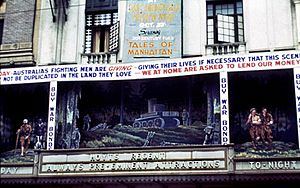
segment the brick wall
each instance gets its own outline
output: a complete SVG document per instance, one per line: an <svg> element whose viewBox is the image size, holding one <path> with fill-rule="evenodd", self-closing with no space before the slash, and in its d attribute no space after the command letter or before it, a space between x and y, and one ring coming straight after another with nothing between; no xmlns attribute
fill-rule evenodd
<svg viewBox="0 0 300 188"><path fill-rule="evenodd" d="M4 18L4 22L3 37L2 44L22 43L27 42L32 42L33 31L34 25L35 0L7 0L6 3L7 3L6 8L6 13Z"/></svg>

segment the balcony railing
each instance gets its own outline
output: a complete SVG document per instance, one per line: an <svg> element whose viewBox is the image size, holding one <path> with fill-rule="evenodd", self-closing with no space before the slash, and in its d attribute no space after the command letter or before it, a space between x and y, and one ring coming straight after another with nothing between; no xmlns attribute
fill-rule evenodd
<svg viewBox="0 0 300 188"><path fill-rule="evenodd" d="M82 64L113 64L117 63L117 54L115 53L108 53L102 52L104 53L90 53L82 54L82 58L81 60Z"/></svg>
<svg viewBox="0 0 300 188"><path fill-rule="evenodd" d="M206 54L209 55L219 55L230 54L245 53L246 47L244 42L239 42L237 43L230 43L216 44L206 45Z"/></svg>

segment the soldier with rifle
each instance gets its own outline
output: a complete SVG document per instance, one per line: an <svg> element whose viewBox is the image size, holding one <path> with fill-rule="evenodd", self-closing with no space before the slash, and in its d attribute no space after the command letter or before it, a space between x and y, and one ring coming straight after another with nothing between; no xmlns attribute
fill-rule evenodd
<svg viewBox="0 0 300 188"><path fill-rule="evenodd" d="M32 131L32 128L30 124L29 124L27 119L25 119L24 118L23 123L17 131L17 137L16 144L18 140L19 137L20 141L21 149L21 154L19 155L23 156L27 154L29 145L30 145L30 139Z"/></svg>

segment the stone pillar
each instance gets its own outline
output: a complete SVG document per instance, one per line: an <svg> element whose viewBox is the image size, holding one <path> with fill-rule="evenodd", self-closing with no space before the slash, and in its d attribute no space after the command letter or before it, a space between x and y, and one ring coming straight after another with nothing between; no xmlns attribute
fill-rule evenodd
<svg viewBox="0 0 300 188"><path fill-rule="evenodd" d="M300 47L300 0L293 0L293 1L295 5L295 12L296 22L297 40L297 47L299 51Z"/></svg>

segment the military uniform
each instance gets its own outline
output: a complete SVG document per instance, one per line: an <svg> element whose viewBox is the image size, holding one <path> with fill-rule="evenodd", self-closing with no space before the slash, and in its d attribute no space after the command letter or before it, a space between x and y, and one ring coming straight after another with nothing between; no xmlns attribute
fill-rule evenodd
<svg viewBox="0 0 300 188"><path fill-rule="evenodd" d="M24 156L24 151L25 153L26 154L27 154L28 148L30 144L30 139L32 131L32 127L31 126L28 122L29 121L25 119L24 121L23 119L23 124L21 125L19 131L18 129L19 138L20 136L21 152L21 156Z"/></svg>

